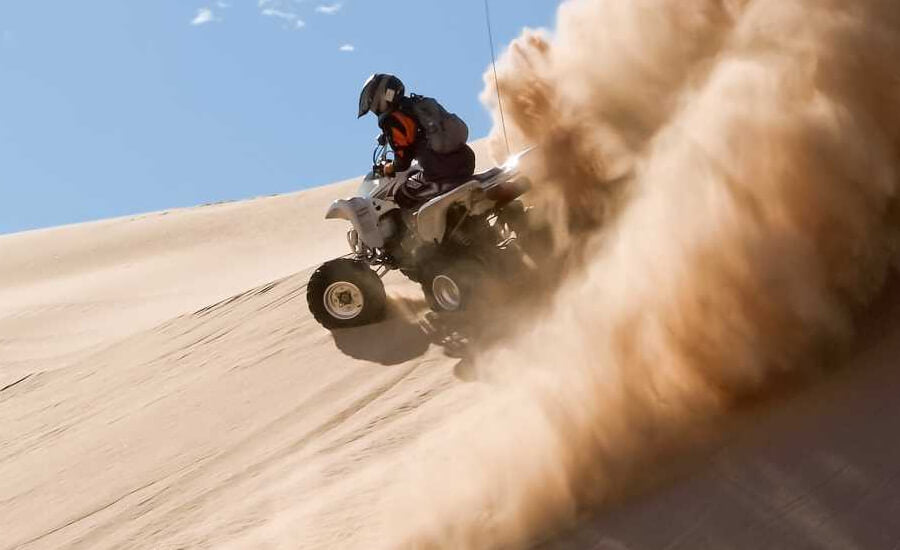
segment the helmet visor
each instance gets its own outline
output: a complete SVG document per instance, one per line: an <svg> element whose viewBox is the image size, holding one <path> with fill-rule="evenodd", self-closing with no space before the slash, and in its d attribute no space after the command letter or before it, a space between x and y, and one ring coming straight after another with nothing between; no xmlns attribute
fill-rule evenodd
<svg viewBox="0 0 900 550"><path fill-rule="evenodd" d="M361 118L369 112L372 106L373 97L377 79L373 76L365 83L359 99L359 105L358 118Z"/></svg>

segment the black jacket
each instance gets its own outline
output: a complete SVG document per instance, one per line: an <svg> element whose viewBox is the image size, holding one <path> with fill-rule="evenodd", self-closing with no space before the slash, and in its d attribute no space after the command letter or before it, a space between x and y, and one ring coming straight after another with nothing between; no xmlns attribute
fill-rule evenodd
<svg viewBox="0 0 900 550"><path fill-rule="evenodd" d="M464 180L473 175L475 167L475 154L466 144L458 150L448 154L440 154L434 151L428 146L427 139L421 125L413 113L412 100L403 97L398 108L379 117L379 126L395 154L395 167L397 171L407 170L415 158L422 168L426 180L436 182Z"/></svg>

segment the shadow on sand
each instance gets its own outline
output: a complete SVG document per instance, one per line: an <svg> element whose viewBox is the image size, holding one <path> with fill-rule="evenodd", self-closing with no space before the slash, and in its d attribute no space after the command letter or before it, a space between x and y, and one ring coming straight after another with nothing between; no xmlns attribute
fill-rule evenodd
<svg viewBox="0 0 900 550"><path fill-rule="evenodd" d="M475 366L475 359L479 352L488 349L508 336L517 324L510 319L516 317L516 308L511 312L504 307L460 313L433 313L423 299L395 298L389 302L386 320L376 324L350 329L337 330L332 333L337 348L346 355L353 358L387 366L395 366L415 359L424 355L432 345L440 347L447 357L459 359L454 368L454 374L458 379L469 382L477 380L478 376Z"/></svg>
<svg viewBox="0 0 900 550"><path fill-rule="evenodd" d="M336 330L332 332L336 346L341 352L350 357L387 366L398 365L424 355L432 342L412 314L414 304L408 300L393 300L389 303L386 319L380 323L356 328Z"/></svg>

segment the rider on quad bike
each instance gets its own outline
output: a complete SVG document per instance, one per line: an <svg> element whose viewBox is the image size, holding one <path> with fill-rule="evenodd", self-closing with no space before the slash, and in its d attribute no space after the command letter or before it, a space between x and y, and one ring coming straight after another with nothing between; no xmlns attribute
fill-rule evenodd
<svg viewBox="0 0 900 550"><path fill-rule="evenodd" d="M401 187L396 197L397 203L403 208L410 209L418 207L428 200L450 190L466 181L474 174L476 163L475 153L467 144L468 128L459 117L448 112L434 99L415 95L405 96L405 85L396 76L388 74L375 74L366 81L360 95L358 119L372 111L378 118L378 123L382 133L378 140L382 145L389 144L394 153L394 160L383 167L384 174L389 177L408 169L413 160L417 160L422 170L421 176L412 178Z"/></svg>
<svg viewBox="0 0 900 550"><path fill-rule="evenodd" d="M484 281L529 272L544 255L544 231L532 223L531 209L520 199L532 186L528 178L518 168L528 150L512 156L503 164L474 175L475 153L466 145L468 130L464 122L430 98L404 95L404 85L393 75L375 75L367 82L360 97L359 115L375 112L383 133L372 155L373 168L362 180L356 195L335 201L325 214L326 219L343 219L351 225L346 235L350 253L321 264L311 275L306 288L308 307L314 319L328 329L354 328L378 321L386 312L386 296L382 276L394 270L420 285L431 310L441 313L461 312L479 302ZM388 145L395 151L391 160Z"/></svg>

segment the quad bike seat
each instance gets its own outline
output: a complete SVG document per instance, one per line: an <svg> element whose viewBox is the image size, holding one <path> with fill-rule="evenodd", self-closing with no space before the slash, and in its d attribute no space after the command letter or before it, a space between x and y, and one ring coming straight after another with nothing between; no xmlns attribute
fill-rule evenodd
<svg viewBox="0 0 900 550"><path fill-rule="evenodd" d="M417 208L433 198L443 195L472 180L472 178L466 178L447 180L442 180L437 182L425 180L421 173L418 173L408 179L405 183L401 185L394 198L401 207L412 209Z"/></svg>
<svg viewBox="0 0 900 550"><path fill-rule="evenodd" d="M417 208L432 199L450 192L464 184L473 181L481 183L487 182L502 172L502 168L496 167L483 172L465 178L432 182L425 180L422 173L416 173L402 186L396 198L401 206L409 208Z"/></svg>

